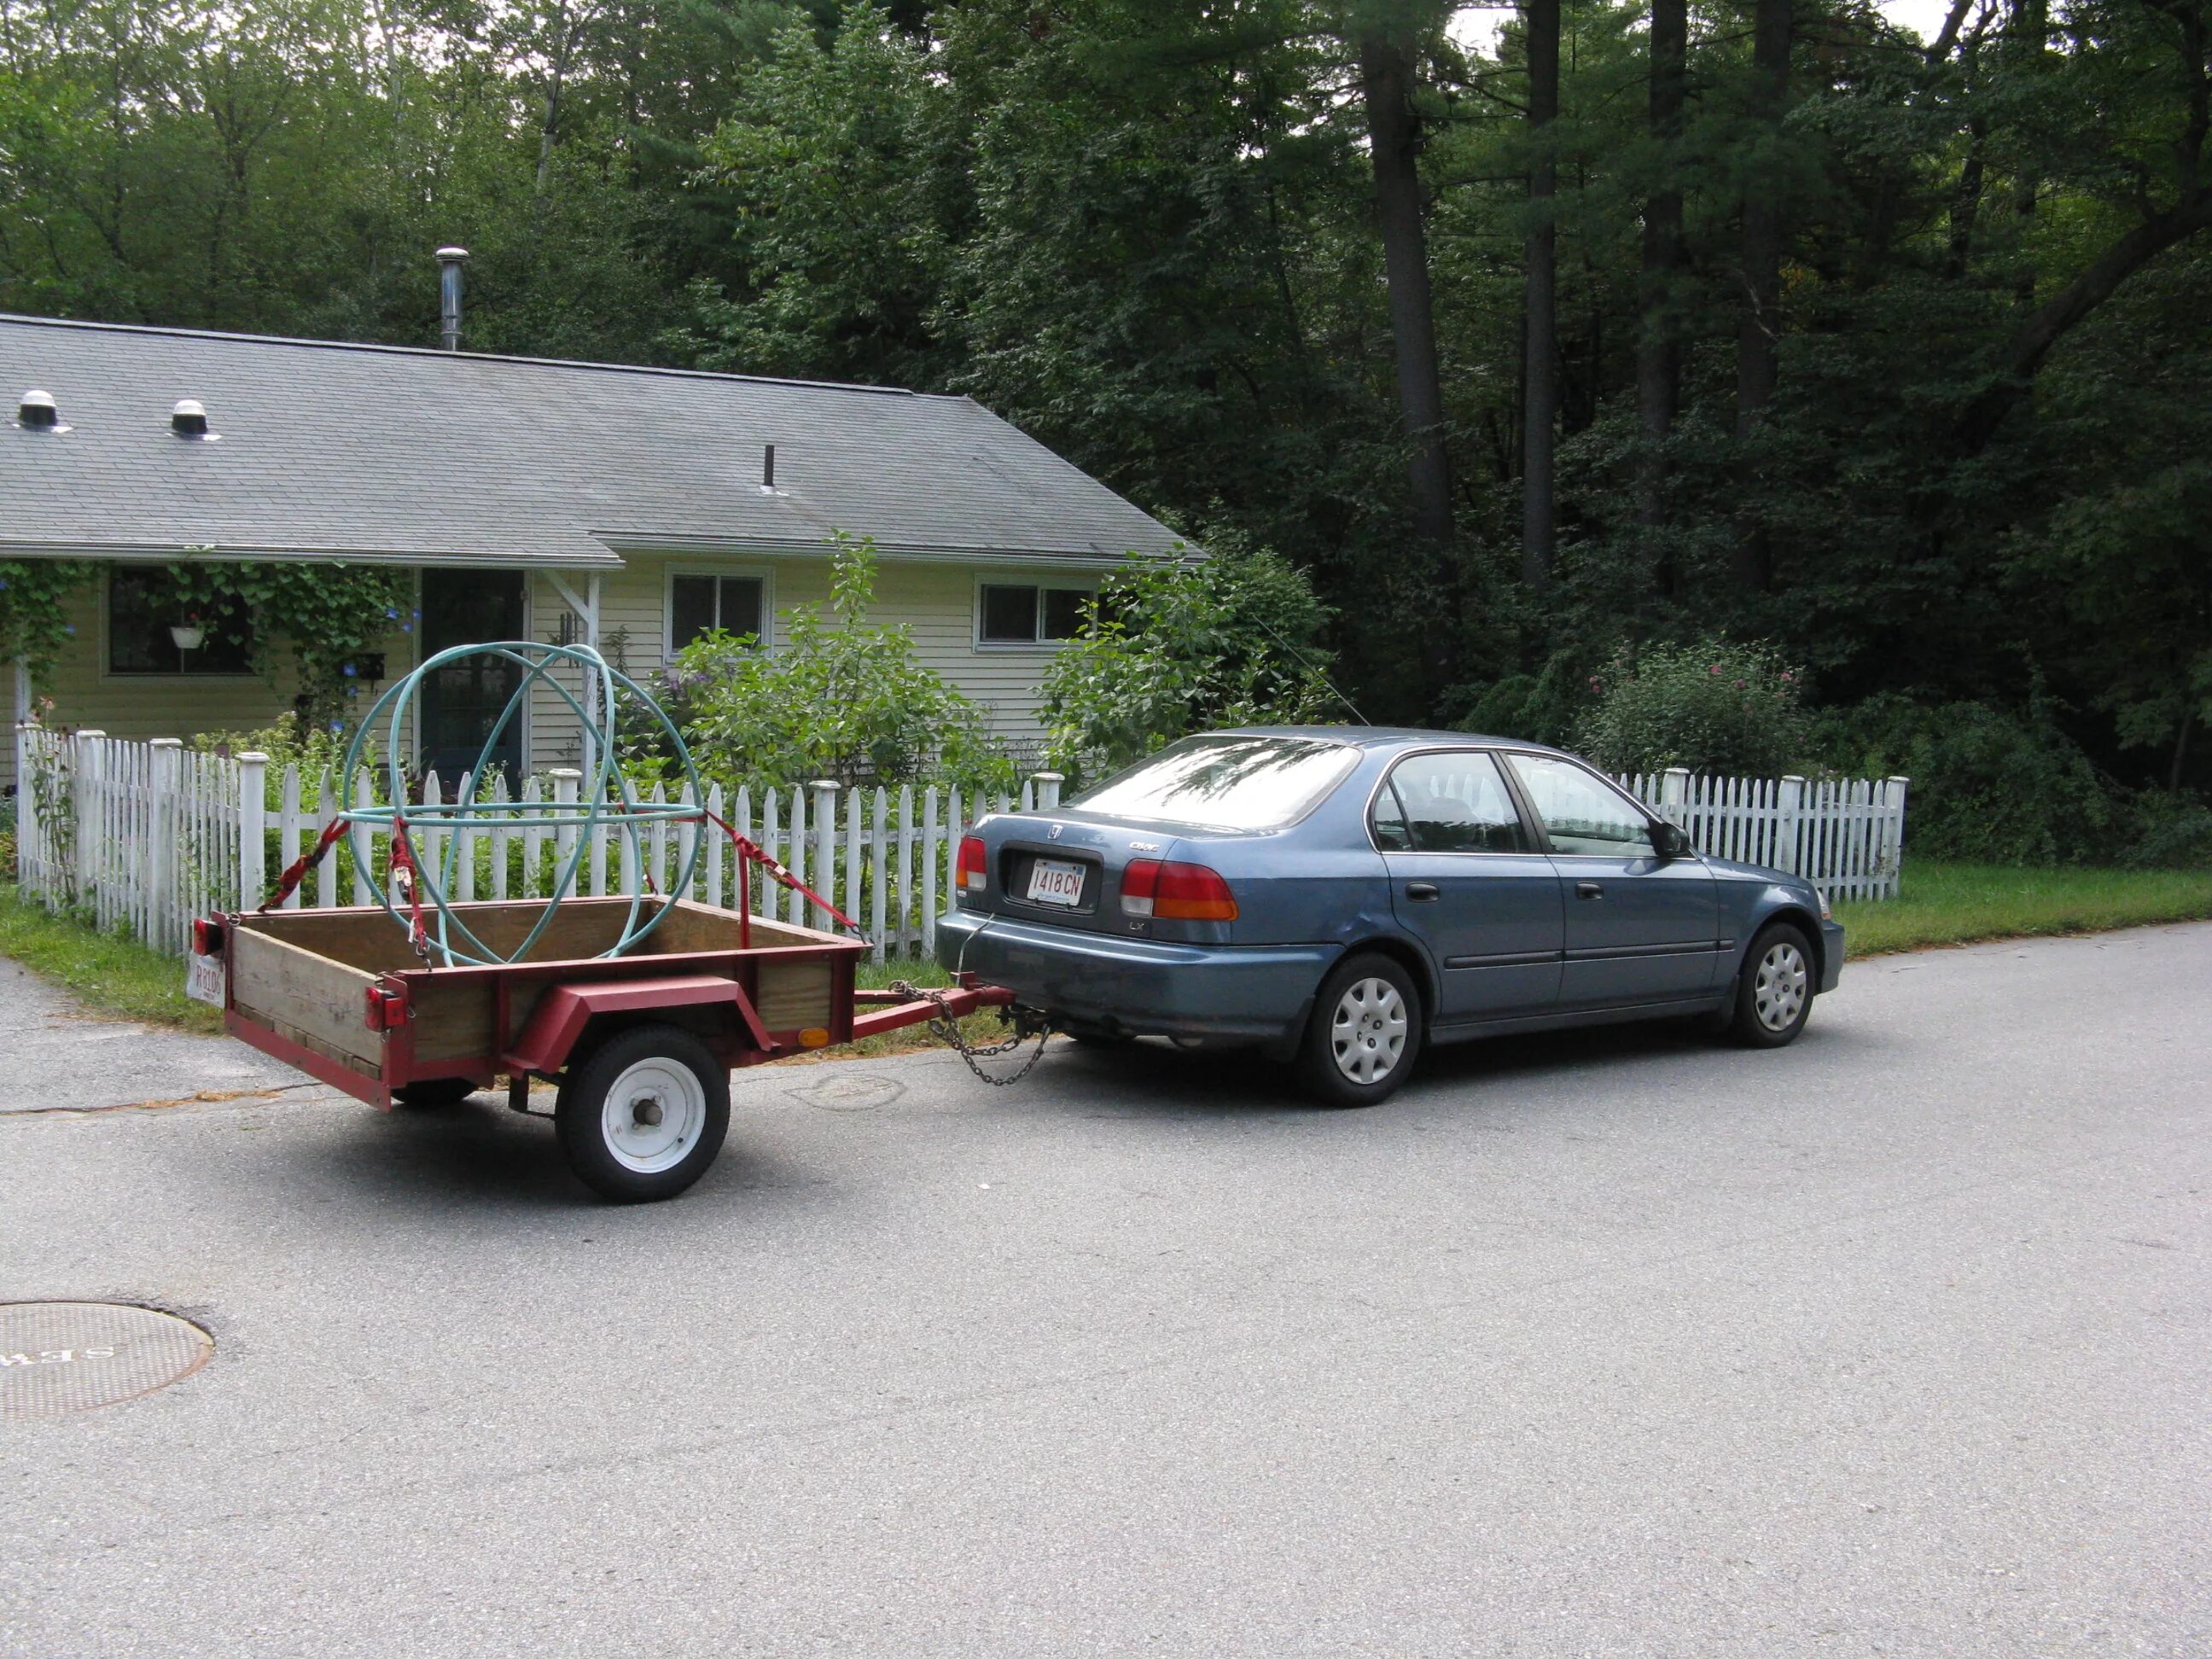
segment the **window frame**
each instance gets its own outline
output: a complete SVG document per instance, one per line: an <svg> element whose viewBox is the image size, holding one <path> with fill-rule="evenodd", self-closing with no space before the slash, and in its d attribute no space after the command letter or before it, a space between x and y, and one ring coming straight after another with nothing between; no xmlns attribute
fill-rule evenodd
<svg viewBox="0 0 2212 1659"><path fill-rule="evenodd" d="M180 666L178 670L118 670L113 667L113 579L119 571L143 569L158 574L166 570L164 565L145 561L117 560L103 562L99 588L96 650L100 681L125 686L151 683L191 683L204 680L231 682L263 678L261 672L250 665L234 669L188 672Z"/></svg>
<svg viewBox="0 0 2212 1659"><path fill-rule="evenodd" d="M1559 852L1553 847L1548 830L1531 793L1510 762L1517 757L1563 763L1582 772L1627 805L1644 823L1646 843L1644 855L1656 856L1656 844L1650 839L1653 828L1666 820L1598 769L1577 757L1559 752L1519 747L1498 751L1502 770L1524 814L1524 820L1533 824L1547 857L1617 857L1625 854Z"/></svg>
<svg viewBox="0 0 2212 1659"><path fill-rule="evenodd" d="M1017 580L995 573L979 572L975 577L971 607L971 649L980 653L1057 651L1081 635L1060 639L1043 636L1045 595L1049 590L1077 592L1084 601L1096 602L1101 584L1095 579L1086 586L1070 580L1035 576ZM1034 637L1025 640L994 640L984 637L984 592L987 587L1030 588L1036 594L1033 612Z"/></svg>
<svg viewBox="0 0 2212 1659"><path fill-rule="evenodd" d="M1363 814L1363 824L1372 848L1383 855L1458 858L1521 858L1549 856L1548 837L1543 832L1540 820L1505 758L1510 751L1482 745L1439 744L1401 750L1391 756L1371 791ZM1385 790L1389 790L1404 822L1403 799L1395 790L1395 775L1401 766L1410 761L1434 755L1484 755L1492 760L1530 846L1519 851L1480 848L1426 850L1414 848L1395 848L1383 846L1376 832L1375 805Z"/></svg>
<svg viewBox="0 0 2212 1659"><path fill-rule="evenodd" d="M678 576L757 580L761 583L762 627L756 648L764 654L773 655L775 648L776 618L773 572L768 566L672 561L664 570L660 639L663 663L672 662L681 647L674 640L674 584ZM716 604L719 613L720 591L717 587Z"/></svg>

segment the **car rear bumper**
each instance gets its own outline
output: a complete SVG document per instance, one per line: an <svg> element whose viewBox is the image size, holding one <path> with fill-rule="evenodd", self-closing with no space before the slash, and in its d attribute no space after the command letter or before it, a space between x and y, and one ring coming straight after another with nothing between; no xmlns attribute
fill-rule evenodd
<svg viewBox="0 0 2212 1659"><path fill-rule="evenodd" d="M1186 945L1084 933L955 910L937 922L937 959L947 968L962 968L1014 990L1019 1002L1074 1021L1137 1035L1279 1042L1294 1041L1320 981L1340 951L1335 945L1237 946Z"/></svg>
<svg viewBox="0 0 2212 1659"><path fill-rule="evenodd" d="M1823 994L1835 990L1838 984L1845 955L1845 931L1842 926L1832 921L1821 922L1822 969L1818 990Z"/></svg>

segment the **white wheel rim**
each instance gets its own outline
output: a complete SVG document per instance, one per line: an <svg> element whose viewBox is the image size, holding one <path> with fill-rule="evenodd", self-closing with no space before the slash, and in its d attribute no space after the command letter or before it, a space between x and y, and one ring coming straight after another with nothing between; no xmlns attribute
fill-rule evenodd
<svg viewBox="0 0 2212 1659"><path fill-rule="evenodd" d="M1771 946L1760 961L1753 984L1754 1011L1764 1027L1775 1031L1786 1030L1799 1015L1806 1001L1808 976L1804 956L1795 944L1784 939Z"/></svg>
<svg viewBox="0 0 2212 1659"><path fill-rule="evenodd" d="M1360 1085L1371 1085L1389 1075L1399 1064L1406 1046L1409 1026L1406 1001L1394 984L1376 976L1355 981L1343 992L1332 1018L1331 1041L1334 1060L1342 1076Z"/></svg>
<svg viewBox="0 0 2212 1659"><path fill-rule="evenodd" d="M707 1116L705 1087L692 1069L672 1059L656 1056L637 1061L620 1073L607 1091L602 1108L602 1136L610 1153L623 1168L643 1175L660 1172L678 1164L698 1143Z"/></svg>

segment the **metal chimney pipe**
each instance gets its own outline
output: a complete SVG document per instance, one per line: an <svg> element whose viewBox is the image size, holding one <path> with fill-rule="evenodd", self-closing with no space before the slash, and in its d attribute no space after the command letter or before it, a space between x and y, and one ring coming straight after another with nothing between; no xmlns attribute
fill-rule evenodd
<svg viewBox="0 0 2212 1659"><path fill-rule="evenodd" d="M438 249L434 256L440 266L441 343L442 349L454 351L460 349L463 283L463 268L470 257L467 249L449 245Z"/></svg>

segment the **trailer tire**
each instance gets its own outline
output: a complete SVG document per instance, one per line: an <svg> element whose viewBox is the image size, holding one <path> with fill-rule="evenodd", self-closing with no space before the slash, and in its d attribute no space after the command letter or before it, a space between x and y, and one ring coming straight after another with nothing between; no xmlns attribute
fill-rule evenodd
<svg viewBox="0 0 2212 1659"><path fill-rule="evenodd" d="M653 1201L675 1197L693 1184L716 1158L726 1133L729 1112L728 1072L696 1035L676 1026L655 1023L620 1030L570 1069L559 1091L555 1114L556 1134L573 1172L603 1198L619 1203Z"/></svg>

